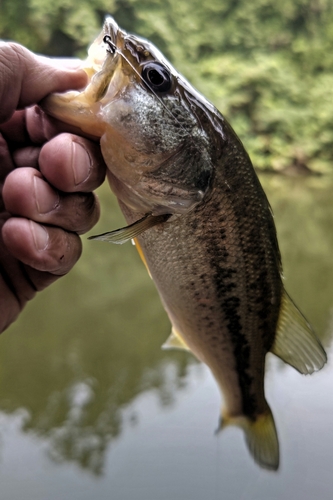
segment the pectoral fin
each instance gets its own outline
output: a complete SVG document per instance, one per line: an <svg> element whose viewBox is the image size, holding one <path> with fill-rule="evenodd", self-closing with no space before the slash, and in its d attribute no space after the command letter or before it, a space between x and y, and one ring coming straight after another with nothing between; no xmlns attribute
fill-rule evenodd
<svg viewBox="0 0 333 500"><path fill-rule="evenodd" d="M110 232L103 233L99 235L89 237L88 240L97 240L106 241L110 243L118 244L122 244L130 240L135 238L145 231L153 227L166 221L170 216L169 214L155 216L148 214L144 216L144 217L130 225Z"/></svg>
<svg viewBox="0 0 333 500"><path fill-rule="evenodd" d="M310 374L321 369L327 361L327 357L325 351L310 325L285 291L282 297L280 313L276 337L271 352L303 374Z"/></svg>
<svg viewBox="0 0 333 500"><path fill-rule="evenodd" d="M183 350L190 351L190 349L187 345L183 339L180 334L179 335L173 326L172 330L170 335L166 341L162 346L162 349L179 349Z"/></svg>

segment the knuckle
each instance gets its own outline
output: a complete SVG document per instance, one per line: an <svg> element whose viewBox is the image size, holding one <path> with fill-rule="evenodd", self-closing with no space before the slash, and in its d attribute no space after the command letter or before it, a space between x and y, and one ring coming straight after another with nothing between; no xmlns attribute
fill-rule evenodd
<svg viewBox="0 0 333 500"><path fill-rule="evenodd" d="M21 45L15 42L6 42L6 43L3 47L3 49L5 53L7 52L11 59L11 63L15 63L15 58L17 62L22 62L22 60L26 60L28 51Z"/></svg>
<svg viewBox="0 0 333 500"><path fill-rule="evenodd" d="M0 65L6 70L10 73L14 75L17 69L17 66L21 63L23 56L24 48L18 44L14 42L5 42L0 48Z"/></svg>
<svg viewBox="0 0 333 500"><path fill-rule="evenodd" d="M12 88L12 82L16 82L23 70L28 66L29 61L29 51L22 46L14 42L5 42L0 44L0 78L1 84L0 99L4 104L0 111L0 122L5 122L10 119L14 111L13 107L8 105L8 96L3 94Z"/></svg>

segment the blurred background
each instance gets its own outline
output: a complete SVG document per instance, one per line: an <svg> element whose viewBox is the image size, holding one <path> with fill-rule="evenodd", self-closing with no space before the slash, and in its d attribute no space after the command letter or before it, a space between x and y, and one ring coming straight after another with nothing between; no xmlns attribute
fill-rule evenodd
<svg viewBox="0 0 333 500"><path fill-rule="evenodd" d="M293 167L302 170L310 169L324 171L332 169L332 140L333 50L333 0L283 0L276 2L269 0L207 0L203 2L199 0L86 0L52 0L0 0L0 37L18 41L35 51L55 56L86 56L86 48L100 30L106 13L112 14L121 27L151 40L191 82L201 90L228 117L246 145L256 167L280 170Z"/></svg>
<svg viewBox="0 0 333 500"><path fill-rule="evenodd" d="M260 470L248 455L241 431L229 428L218 437L214 436L220 405L220 395L208 370L187 353L161 351L160 346L168 336L171 327L152 283L131 244L116 246L85 240L83 256L74 270L28 305L18 321L0 338L0 500L31 498L42 500L82 499L153 500L221 499L332 499L332 457L333 371L331 362L320 373L305 378L269 355L267 360L266 393L276 419L281 444L281 470L275 474ZM105 14L112 14L121 27L152 40L172 62L227 117L249 152L274 211L283 260L286 288L317 331L330 355L333 330L333 147L333 2L329 0L268 1L199 0L129 0L123 1L87 0L0 0L0 37L20 42L35 51L53 56L86 56L86 48L100 31ZM124 221L113 196L106 185L99 189L103 215L93 234L121 227Z"/></svg>

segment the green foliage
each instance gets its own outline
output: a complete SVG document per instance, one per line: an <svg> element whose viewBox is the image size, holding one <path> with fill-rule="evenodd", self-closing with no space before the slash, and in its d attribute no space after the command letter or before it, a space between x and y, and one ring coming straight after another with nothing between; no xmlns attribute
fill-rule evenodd
<svg viewBox="0 0 333 500"><path fill-rule="evenodd" d="M158 0L81 0L80 4L73 0L54 0L51 4L45 0L2 0L0 7L0 36L14 39L37 51L52 55L84 55L86 47L100 29L105 13L111 13L123 28L138 33L154 42L171 60L228 118L246 146L255 165L262 168L282 169L289 166L305 166L322 171L331 170L333 127L332 121L333 55L333 3L329 0L281 0L277 3L270 0L208 0L204 2L197 0L166 0L162 3Z"/></svg>
<svg viewBox="0 0 333 500"><path fill-rule="evenodd" d="M78 3L74 0L54 0L50 2L43 0L4 0L0 5L0 34L2 38L15 40L27 46L32 50L58 56L71 56L75 54L81 49L86 48L101 29L105 11L113 8L113 0L96 0L92 1L82 0Z"/></svg>

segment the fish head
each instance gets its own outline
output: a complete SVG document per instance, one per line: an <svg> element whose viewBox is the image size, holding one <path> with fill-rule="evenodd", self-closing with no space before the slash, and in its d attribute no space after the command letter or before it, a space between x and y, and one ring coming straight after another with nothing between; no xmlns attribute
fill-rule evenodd
<svg viewBox="0 0 333 500"><path fill-rule="evenodd" d="M119 27L112 17L107 17L103 30L88 51L88 59L82 64L90 79L88 86L83 91L50 95L41 105L50 114L61 120L77 126L85 133L100 137L102 153L108 168L108 176L111 187L119 199L133 211L156 214L184 214L200 203L211 190L215 160L220 156L224 138L221 117L212 105L191 86L172 66L158 49L147 40L127 33Z"/></svg>

